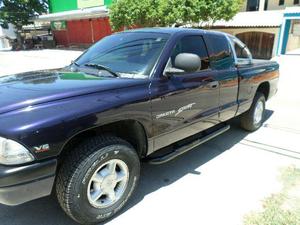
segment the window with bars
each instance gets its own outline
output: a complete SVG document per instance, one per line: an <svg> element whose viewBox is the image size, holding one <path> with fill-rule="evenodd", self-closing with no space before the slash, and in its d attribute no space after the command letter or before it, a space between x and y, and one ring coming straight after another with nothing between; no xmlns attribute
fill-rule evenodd
<svg viewBox="0 0 300 225"><path fill-rule="evenodd" d="M279 5L284 5L285 1L283 0L279 0Z"/></svg>

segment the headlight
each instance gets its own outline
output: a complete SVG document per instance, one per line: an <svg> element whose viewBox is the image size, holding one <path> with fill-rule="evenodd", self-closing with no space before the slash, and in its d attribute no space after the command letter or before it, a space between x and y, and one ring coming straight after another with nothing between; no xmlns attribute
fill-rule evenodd
<svg viewBox="0 0 300 225"><path fill-rule="evenodd" d="M14 165L21 164L33 161L34 159L33 155L23 146L15 141L3 138L0 137L0 164L9 165Z"/></svg>

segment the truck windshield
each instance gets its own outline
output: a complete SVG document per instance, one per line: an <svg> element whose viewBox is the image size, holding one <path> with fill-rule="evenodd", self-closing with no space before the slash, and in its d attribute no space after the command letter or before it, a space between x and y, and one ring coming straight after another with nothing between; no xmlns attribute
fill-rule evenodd
<svg viewBox="0 0 300 225"><path fill-rule="evenodd" d="M91 47L74 62L80 67L84 67L89 64L101 65L119 74L144 75L149 76L161 53L166 43L169 38L168 34L144 32L123 32L106 37Z"/></svg>

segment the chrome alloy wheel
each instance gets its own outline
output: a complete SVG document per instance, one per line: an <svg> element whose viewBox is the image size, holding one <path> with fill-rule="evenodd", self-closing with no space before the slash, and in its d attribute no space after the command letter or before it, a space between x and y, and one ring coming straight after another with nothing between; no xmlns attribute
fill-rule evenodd
<svg viewBox="0 0 300 225"><path fill-rule="evenodd" d="M255 108L254 113L254 124L258 124L262 121L263 117L264 109L264 103L262 101L258 101Z"/></svg>
<svg viewBox="0 0 300 225"><path fill-rule="evenodd" d="M127 187L129 178L129 170L126 164L121 160L117 159L113 159L108 161L97 169L91 178L88 185L87 192L88 200L91 205L96 208L106 208L111 206L115 203L121 198L125 191Z"/></svg>

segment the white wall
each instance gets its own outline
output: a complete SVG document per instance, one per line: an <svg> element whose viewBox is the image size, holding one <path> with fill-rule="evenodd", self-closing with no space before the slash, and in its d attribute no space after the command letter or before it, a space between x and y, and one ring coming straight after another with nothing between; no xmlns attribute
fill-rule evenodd
<svg viewBox="0 0 300 225"><path fill-rule="evenodd" d="M9 24L9 25L8 29L3 29L2 27L2 30L3 34L11 38L16 38L16 35L14 27L12 24ZM1 32L0 34L1 36Z"/></svg>
<svg viewBox="0 0 300 225"><path fill-rule="evenodd" d="M0 50L4 48L4 42L3 38L0 38Z"/></svg>
<svg viewBox="0 0 300 225"><path fill-rule="evenodd" d="M4 38L0 38L0 50L9 49L11 48L10 44L8 39Z"/></svg>
<svg viewBox="0 0 300 225"><path fill-rule="evenodd" d="M9 44L9 42L7 38L5 37L8 37L12 39L16 38L16 36L13 25L11 24L10 23L8 29L3 29L0 25L0 50L3 49L7 49L11 47Z"/></svg>

